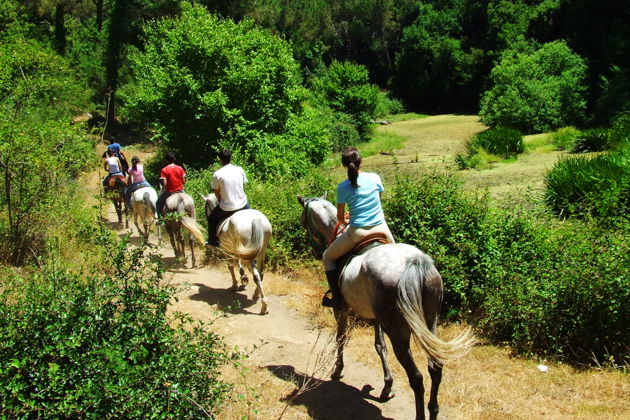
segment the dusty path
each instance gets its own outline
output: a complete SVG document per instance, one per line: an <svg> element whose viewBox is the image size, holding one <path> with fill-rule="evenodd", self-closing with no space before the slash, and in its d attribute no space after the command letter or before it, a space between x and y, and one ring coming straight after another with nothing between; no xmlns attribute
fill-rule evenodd
<svg viewBox="0 0 630 420"><path fill-rule="evenodd" d="M289 419L309 418L324 419L409 419L415 416L414 399L405 377L396 377L394 387L397 396L384 404L377 399L383 384L383 375L380 365L368 366L353 359L351 352L345 355L345 376L340 382L328 379L334 360L333 331L315 327L289 306L291 296L275 296L272 284L290 280L273 273L265 273L265 291L268 297L270 314L259 316L260 303L250 300L255 289L252 281L244 291L233 293L227 289L232 285L228 269L218 265L199 265L204 250L196 248L197 267L192 267L189 253L186 267L175 263L175 258L166 235L159 250L165 264L172 266L167 275L174 284L181 285L183 289L170 309L189 314L196 319L213 323L212 330L224 337L225 344L251 353L245 365L249 371L241 390L250 401L232 405L220 418L241 418L249 403L258 413L250 413L250 418L265 419L278 418L287 404L285 398L308 381L306 390L295 397L282 417ZM139 243L138 232L130 221L130 230L119 225L110 204L105 215L111 227L122 236L132 230L132 243ZM153 231L149 241L155 245L158 239ZM239 379L239 375L227 372L230 380Z"/></svg>

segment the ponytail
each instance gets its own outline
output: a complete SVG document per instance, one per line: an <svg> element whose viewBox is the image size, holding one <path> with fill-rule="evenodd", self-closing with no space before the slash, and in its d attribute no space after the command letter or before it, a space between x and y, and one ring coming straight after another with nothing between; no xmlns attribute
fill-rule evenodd
<svg viewBox="0 0 630 420"><path fill-rule="evenodd" d="M342 153L342 162L343 166L347 167L348 174L348 178L353 188L358 188L359 186L357 182L359 173L359 169L361 164L361 158L358 149L354 147L346 147Z"/></svg>
<svg viewBox="0 0 630 420"><path fill-rule="evenodd" d="M359 186L357 182L358 178L358 169L355 165L355 164L351 162L351 163L348 164L347 172L348 176L348 178L353 188L358 188Z"/></svg>

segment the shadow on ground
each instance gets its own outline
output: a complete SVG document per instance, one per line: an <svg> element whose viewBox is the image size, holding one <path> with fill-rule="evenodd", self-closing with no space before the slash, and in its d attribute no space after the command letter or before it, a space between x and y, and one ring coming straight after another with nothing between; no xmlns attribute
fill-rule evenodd
<svg viewBox="0 0 630 420"><path fill-rule="evenodd" d="M198 287L199 292L189 297L191 300L202 301L210 305L216 305L219 310L234 314L247 314L258 315L259 313L246 310L256 304L257 302L250 299L242 293L235 293L228 289L231 284L231 280L226 277L226 288L213 288L201 283L195 283L194 285Z"/></svg>
<svg viewBox="0 0 630 420"><path fill-rule="evenodd" d="M369 393L373 388L369 385L365 385L361 390L337 380L317 380L296 371L293 366L285 365L267 365L267 369L280 379L294 383L297 389L283 399L289 404L306 406L308 413L313 419L339 420L344 419L381 420L390 418L383 416L380 409L366 400L378 401L378 398ZM310 380L311 384L303 391L299 390L305 382Z"/></svg>

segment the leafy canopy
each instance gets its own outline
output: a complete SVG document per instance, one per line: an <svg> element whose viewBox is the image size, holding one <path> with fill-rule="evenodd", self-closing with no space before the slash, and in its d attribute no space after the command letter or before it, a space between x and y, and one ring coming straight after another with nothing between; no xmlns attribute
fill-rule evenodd
<svg viewBox="0 0 630 420"><path fill-rule="evenodd" d="M131 61L136 80L125 92L128 110L132 117L144 122L154 129L158 137L169 147L177 150L185 162L196 164L209 161L214 155L213 150L223 141L245 147L250 139L261 134L282 134L291 115L300 111L300 91L298 80L298 69L289 45L284 41L254 26L250 20L237 23L214 16L201 6L183 3L181 16L176 19L164 19L146 25L146 41L144 51L132 55Z"/></svg>
<svg viewBox="0 0 630 420"><path fill-rule="evenodd" d="M507 51L498 65L493 68L491 75L492 87L482 95L480 114L484 123L492 126L501 125L516 128L524 132L539 132L569 125L576 125L583 120L586 103L584 98L585 90L584 80L586 71L586 66L583 59L569 48L563 40L545 44L535 51L518 52L514 50Z"/></svg>

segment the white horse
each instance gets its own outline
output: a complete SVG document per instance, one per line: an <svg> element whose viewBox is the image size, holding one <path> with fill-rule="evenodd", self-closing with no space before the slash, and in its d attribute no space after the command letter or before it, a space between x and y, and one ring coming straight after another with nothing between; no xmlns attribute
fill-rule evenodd
<svg viewBox="0 0 630 420"><path fill-rule="evenodd" d="M156 206L157 198L157 193L155 189L151 187L143 187L134 191L131 195L130 199L131 207L134 219L134 223L138 230L139 234L143 236L146 242L148 240L150 227L155 220L157 220L157 210ZM138 216L144 228L144 233L138 223ZM160 228L158 224L158 240L161 241Z"/></svg>
<svg viewBox="0 0 630 420"><path fill-rule="evenodd" d="M162 212L164 216L164 223L167 231L176 257L181 258L186 262L185 245L184 237L182 234L182 226L189 234L189 243L191 251L192 261L192 267L196 265L194 250L194 239L203 244L205 242L203 228L196 222L196 214L193 197L183 192L178 193L174 193L168 197L164 205Z"/></svg>
<svg viewBox="0 0 630 420"><path fill-rule="evenodd" d="M437 321L442 300L443 287L442 280L431 258L413 246L398 243L377 246L353 258L343 270L340 276L340 285L344 301L341 309L335 311L338 325L337 335L338 349L337 359L332 378L340 379L343 368L343 346L345 339L348 316L350 309L362 318L373 320L375 328L375 346L382 362L385 384L380 397L384 401L394 396L391 392L393 381L388 365L383 331L389 336L397 359L406 371L416 402L416 419L425 419L423 377L413 361L410 345L410 337L427 353L429 358L428 369L431 379L430 399L428 405L430 420L436 420L439 409L437 395L442 376L442 366L445 361L461 356L466 353L475 341L468 331L449 342L442 341L436 335ZM320 259L327 246L327 241L336 229L336 207L322 197L307 199L297 196L303 208L301 222L308 232L314 255Z"/></svg>
<svg viewBox="0 0 630 420"><path fill-rule="evenodd" d="M265 255L272 233L272 228L268 219L259 210L246 209L237 212L225 220L219 227L218 236L221 250L229 257L228 266L233 282L231 291L243 290L248 282L242 263L246 264L255 281L257 287L252 298L255 302L261 296L261 315L268 314L268 302L262 286ZM210 213L219 203L214 193L203 197L206 203L205 208L207 218ZM238 265L242 286L239 288L234 269L235 261Z"/></svg>

